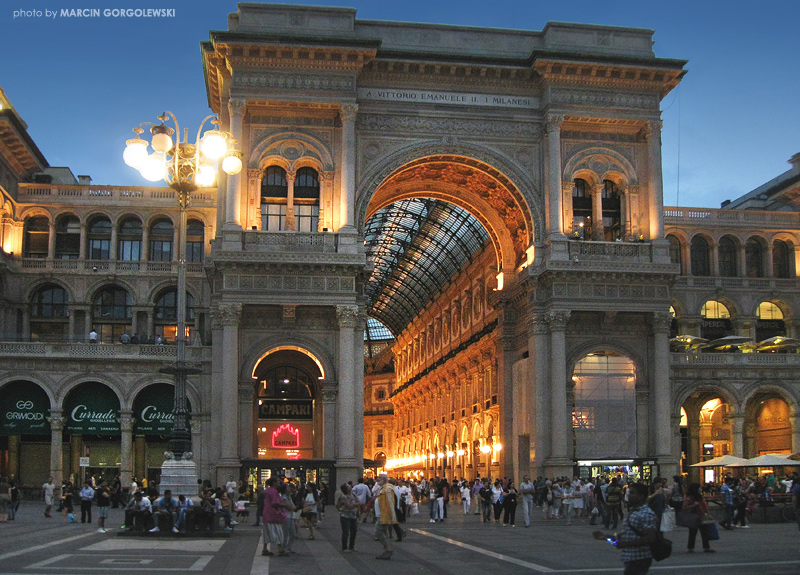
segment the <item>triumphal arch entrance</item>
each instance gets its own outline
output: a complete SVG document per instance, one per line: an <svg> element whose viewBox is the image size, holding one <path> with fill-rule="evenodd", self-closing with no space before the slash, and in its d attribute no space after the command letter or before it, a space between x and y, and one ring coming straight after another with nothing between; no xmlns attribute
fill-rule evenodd
<svg viewBox="0 0 800 575"><path fill-rule="evenodd" d="M209 448L220 478L247 468L309 472L332 481L354 480L364 467L364 334L367 320L381 323L393 337L384 366L388 384L384 453L394 473L456 475L572 474L584 460L635 460L673 471L680 439L670 421L681 413L671 401L668 376L669 285L676 273L663 235L659 103L683 76L685 62L655 57L649 30L548 23L542 31L513 31L359 20L352 9L243 4L229 18L229 30L213 31L202 49L209 103L243 150L245 169L221 184L217 228L209 271L213 286L215 433Z"/></svg>

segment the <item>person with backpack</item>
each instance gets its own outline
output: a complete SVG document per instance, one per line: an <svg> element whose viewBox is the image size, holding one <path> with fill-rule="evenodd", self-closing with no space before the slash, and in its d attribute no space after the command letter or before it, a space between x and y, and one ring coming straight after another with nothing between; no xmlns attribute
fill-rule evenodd
<svg viewBox="0 0 800 575"><path fill-rule="evenodd" d="M600 540L605 539L616 547L621 550L621 559L625 566L624 575L644 575L648 572L653 560L650 546L656 538L657 534L656 515L645 503L648 496L648 487L641 483L634 483L629 486L629 513L628 518L623 524L623 529L620 535L597 531L593 532L593 538ZM609 488L609 492L617 481L616 477Z"/></svg>

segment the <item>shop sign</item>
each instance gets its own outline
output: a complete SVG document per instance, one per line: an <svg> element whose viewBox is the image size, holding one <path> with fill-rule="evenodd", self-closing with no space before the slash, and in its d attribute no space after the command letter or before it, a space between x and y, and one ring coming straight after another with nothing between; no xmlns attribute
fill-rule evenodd
<svg viewBox="0 0 800 575"><path fill-rule="evenodd" d="M0 434L7 435L51 435L50 425L47 419L50 408L49 399L46 393L37 385L31 382L23 381L17 381L4 386L0 392Z"/></svg>
<svg viewBox="0 0 800 575"><path fill-rule="evenodd" d="M134 432L139 435L170 435L174 425L174 385L160 383L148 386L138 394L134 402L133 413L135 420L135 427ZM187 398L187 417L192 410Z"/></svg>
<svg viewBox="0 0 800 575"><path fill-rule="evenodd" d="M119 412L119 400L112 390L104 385L93 382L81 385L70 393L65 403L64 409L67 430L71 433L81 435L120 435Z"/></svg>
<svg viewBox="0 0 800 575"><path fill-rule="evenodd" d="M261 400L261 402L258 408L258 415L259 419L280 419L303 420L309 420L313 419L313 402L305 400L265 400Z"/></svg>
<svg viewBox="0 0 800 575"><path fill-rule="evenodd" d="M702 329L717 330L724 330L728 331L731 330L731 321L728 319L703 319L701 323Z"/></svg>

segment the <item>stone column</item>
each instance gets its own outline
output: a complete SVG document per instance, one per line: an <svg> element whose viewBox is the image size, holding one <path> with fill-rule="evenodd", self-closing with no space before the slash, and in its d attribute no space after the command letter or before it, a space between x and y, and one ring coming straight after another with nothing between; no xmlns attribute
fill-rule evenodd
<svg viewBox="0 0 800 575"><path fill-rule="evenodd" d="M528 324L528 345L529 353L533 360L531 380L525 384L541 391L541 394L532 392L525 394L529 402L525 407L528 418L527 427L530 431L532 448L535 459L531 463L531 475L537 476L545 474L544 463L549 456L551 447L549 439L549 433L552 418L546 391L549 385L549 365L548 326L545 315L538 313L530 313Z"/></svg>
<svg viewBox="0 0 800 575"><path fill-rule="evenodd" d="M333 229L333 210L331 210L333 194L333 185L335 176L335 172L331 171L323 171L318 173L320 181L320 197L319 214L318 231L330 230Z"/></svg>
<svg viewBox="0 0 800 575"><path fill-rule="evenodd" d="M800 450L800 418L796 415L790 415L789 419L791 434L791 438L792 452L795 453Z"/></svg>
<svg viewBox="0 0 800 575"><path fill-rule="evenodd" d="M62 435L65 422L66 421L62 414L61 410L53 409L49 418L47 418L50 424L51 430L50 474L53 478L53 483L60 488L63 477L63 452Z"/></svg>
<svg viewBox="0 0 800 575"><path fill-rule="evenodd" d="M564 115L548 114L546 121L546 135L548 148L548 160L547 169L548 179L549 221L551 238L562 238L564 230L562 220L563 216L562 201L562 179L561 142L560 137L561 125L564 120Z"/></svg>
<svg viewBox="0 0 800 575"><path fill-rule="evenodd" d="M327 434L323 433L322 440L322 455L324 459L333 460L336 458L336 447L335 434L329 430L336 430L337 415L337 404L338 388L328 382L322 387L323 401L323 430L328 430Z"/></svg>
<svg viewBox="0 0 800 575"><path fill-rule="evenodd" d="M604 232L604 226L602 214L602 193L605 186L601 183L592 188L592 239L595 241L602 241L605 239Z"/></svg>
<svg viewBox="0 0 800 575"><path fill-rule="evenodd" d="M356 421L363 412L363 400L360 406L356 401L356 387L362 383L354 381L356 375L353 355L355 332L355 328L358 322L358 307L354 305L341 305L336 307L339 324L339 346L338 353L339 387L336 412L337 420L336 430L337 438L337 467L341 467L345 473L355 471L361 468L364 464L358 460L363 458L363 453L356 453ZM359 356L358 360L363 363L363 359Z"/></svg>
<svg viewBox="0 0 800 575"><path fill-rule="evenodd" d="M109 250L109 258L111 262L115 262L118 258L118 228L119 222L112 220L111 234Z"/></svg>
<svg viewBox="0 0 800 575"><path fill-rule="evenodd" d="M340 228L353 228L355 224L355 179L356 145L355 122L358 109L357 104L345 104L340 107L340 117L342 125L342 147L340 177L341 190L340 195Z"/></svg>
<svg viewBox="0 0 800 575"><path fill-rule="evenodd" d="M744 414L736 413L729 416L732 426L732 455L736 457L744 458L744 432L745 418Z"/></svg>
<svg viewBox="0 0 800 575"><path fill-rule="evenodd" d="M248 202L252 202L253 208L249 211L251 215L249 217L250 223L244 224L256 229L263 229L263 220L261 212L261 183L264 172L260 169L247 169L247 176Z"/></svg>
<svg viewBox="0 0 800 575"><path fill-rule="evenodd" d="M225 222L224 226L228 228L236 229L241 227L241 200L242 196L241 185L241 174L227 175L225 214ZM230 130L233 138L240 142L242 141L242 127L244 114L246 110L246 100L230 99L228 103L228 108L230 119Z"/></svg>
<svg viewBox="0 0 800 575"><path fill-rule="evenodd" d="M121 451L120 456L120 480L122 486L130 486L133 469L133 431L135 420L132 416L132 411L120 411L120 422L121 440L120 447Z"/></svg>
<svg viewBox="0 0 800 575"><path fill-rule="evenodd" d="M550 334L550 394L551 428L551 451L548 464L549 470L553 475L571 475L573 466L573 456L571 436L572 422L572 416L570 408L567 404L567 387L566 342L565 331L570 315L570 311L555 311L549 313L547 317Z"/></svg>
<svg viewBox="0 0 800 575"><path fill-rule="evenodd" d="M662 124L661 120L648 121L645 131L647 141L649 170L648 170L650 194L648 203L649 207L649 240L661 239L664 235L663 216L663 189L661 147L661 134Z"/></svg>
<svg viewBox="0 0 800 575"><path fill-rule="evenodd" d="M283 229L287 231L295 231L294 202L294 189L296 178L296 171L287 171L286 176L288 189L287 204L287 210L285 223Z"/></svg>
<svg viewBox="0 0 800 575"><path fill-rule="evenodd" d="M670 364L669 333L672 317L669 312L653 312L652 317L653 322L652 326L654 342L653 349L653 369L652 390L653 420L649 426L650 433L654 436L654 440L650 443L655 449L655 456L661 459L672 460L672 455L670 447L671 439L671 391L669 375Z"/></svg>
<svg viewBox="0 0 800 575"><path fill-rule="evenodd" d="M47 258L51 260L55 258L56 238L56 230L55 221L51 219L49 222L48 250Z"/></svg>
<svg viewBox="0 0 800 575"><path fill-rule="evenodd" d="M147 265L146 263L149 259L149 240L150 228L147 222L143 222L142 237L142 244L140 252L140 259L142 263L142 270L146 269Z"/></svg>
<svg viewBox="0 0 800 575"><path fill-rule="evenodd" d="M85 260L87 256L88 239L87 232L87 226L85 221L80 221L80 234L79 257L80 260Z"/></svg>
<svg viewBox="0 0 800 575"><path fill-rule="evenodd" d="M222 355L222 380L219 384L221 388L221 401L218 408L217 424L223 426L220 442L220 459L217 464L217 482L230 475L238 475L240 462L237 447L239 435L238 406L238 393L239 383L238 379L239 357L239 324L242 311L242 304L220 304L216 311L217 319L222 326L222 336L221 345L225 346Z"/></svg>

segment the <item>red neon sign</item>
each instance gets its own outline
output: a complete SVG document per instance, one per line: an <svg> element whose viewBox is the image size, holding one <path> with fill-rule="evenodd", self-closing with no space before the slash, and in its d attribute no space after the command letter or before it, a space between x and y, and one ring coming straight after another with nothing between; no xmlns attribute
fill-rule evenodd
<svg viewBox="0 0 800 575"><path fill-rule="evenodd" d="M294 427L289 423L285 423L277 428L272 434L272 447L278 449L296 449L300 448L300 430Z"/></svg>

